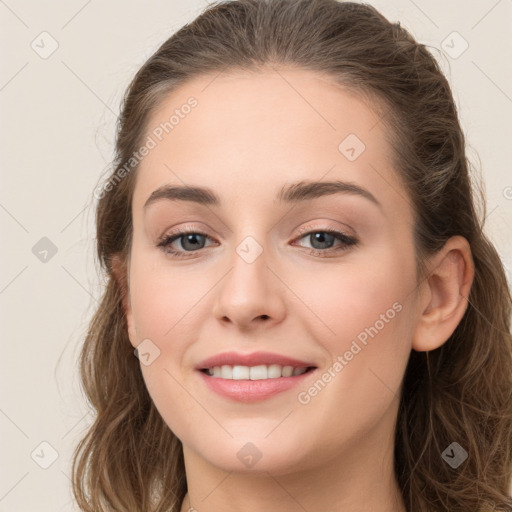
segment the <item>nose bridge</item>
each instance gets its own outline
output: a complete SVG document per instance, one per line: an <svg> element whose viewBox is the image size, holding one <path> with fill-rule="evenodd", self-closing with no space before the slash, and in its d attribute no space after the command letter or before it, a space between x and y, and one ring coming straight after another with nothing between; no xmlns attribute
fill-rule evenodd
<svg viewBox="0 0 512 512"><path fill-rule="evenodd" d="M260 295L264 296L269 294L269 271L267 267L268 262L269 250L267 241L262 239L262 235L247 235L242 238L241 242L234 246L234 252L230 262L232 269L229 275L228 281L232 292L239 296L237 300L248 302L250 298L254 303Z"/></svg>
<svg viewBox="0 0 512 512"><path fill-rule="evenodd" d="M214 312L217 318L222 319L227 318L241 326L259 318L272 318L276 320L281 317L284 311L283 299L277 279L266 265L272 266L268 258L272 252L268 245L269 238L263 229L257 232L253 230L253 234L243 236L242 240L235 245L229 264L231 269L219 285Z"/></svg>

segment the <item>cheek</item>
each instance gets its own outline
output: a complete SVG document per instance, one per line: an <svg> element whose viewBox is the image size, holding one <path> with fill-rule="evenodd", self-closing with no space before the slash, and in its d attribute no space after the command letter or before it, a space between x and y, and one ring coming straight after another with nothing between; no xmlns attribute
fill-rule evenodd
<svg viewBox="0 0 512 512"><path fill-rule="evenodd" d="M180 269L171 269L158 254L146 254L142 249L138 254L134 254L131 270L130 293L132 314L139 338L148 338L153 339L158 343L162 343L169 339L177 340L176 333L186 328L198 316L194 306L198 303L199 299L207 293L208 289L206 280L200 279L184 267Z"/></svg>
<svg viewBox="0 0 512 512"><path fill-rule="evenodd" d="M392 402L398 391L410 353L414 322L414 288L417 284L413 250L400 252L390 247L367 259L362 259L352 265L333 267L317 273L313 282L309 277L297 281L294 289L308 307L307 320L301 320L310 337L323 347L330 360L339 364L324 376L330 391L324 392L321 383L313 390L304 389L303 402L315 401L322 410L336 410L343 404L343 409L356 411L360 404L368 404L368 410L378 415Z"/></svg>
<svg viewBox="0 0 512 512"><path fill-rule="evenodd" d="M351 340L358 337L363 341L377 330L390 344L394 342L392 333L402 329L406 304L411 298L416 282L413 252L404 249L401 254L391 246L355 260L342 262L338 265L318 266L313 278L309 272L287 276L288 281L293 283L294 292L301 300L305 307L305 322L315 329L314 338L321 341L331 354L348 349Z"/></svg>
<svg viewBox="0 0 512 512"><path fill-rule="evenodd" d="M181 440L192 427L193 410L197 405L186 392L187 383L183 381L181 362L189 344L193 340L197 322L197 308L198 297L202 297L200 280L191 278L178 271L171 272L160 265L155 265L154 258L144 257L143 250L133 257L130 288L132 313L139 343L145 340L150 340L151 363L147 365L141 363L141 372L152 400L167 424Z"/></svg>

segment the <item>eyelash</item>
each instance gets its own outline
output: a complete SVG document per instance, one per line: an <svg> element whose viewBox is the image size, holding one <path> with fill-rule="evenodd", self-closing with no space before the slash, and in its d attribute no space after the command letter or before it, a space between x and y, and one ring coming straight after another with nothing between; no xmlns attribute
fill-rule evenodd
<svg viewBox="0 0 512 512"><path fill-rule="evenodd" d="M329 248L324 250L318 249L309 249L310 253L316 256L323 257L327 254L342 252L348 250L348 247L355 246L359 243L357 239L332 228L309 230L303 227L300 231L300 236L294 240L298 240L315 233L326 233L332 235L344 245L337 248ZM194 234L210 238L206 233L191 229L185 229L162 237L157 245L166 253L176 258L188 258L202 249L191 251L177 251L169 247L176 240L189 234Z"/></svg>

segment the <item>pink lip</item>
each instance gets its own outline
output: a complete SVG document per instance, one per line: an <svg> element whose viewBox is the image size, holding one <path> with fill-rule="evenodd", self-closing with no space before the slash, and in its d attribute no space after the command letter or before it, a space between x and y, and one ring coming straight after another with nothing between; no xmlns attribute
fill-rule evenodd
<svg viewBox="0 0 512 512"><path fill-rule="evenodd" d="M298 385L304 381L315 370L311 370L303 374L296 376L257 380L234 380L211 376L202 371L198 372L209 389L222 396L242 402L249 403L264 400ZM246 366L269 365L274 364L284 366L291 366L295 368L314 367L313 363L299 360L271 352L259 352L248 354L244 354L233 352L227 352L205 359L196 366L196 370L203 370L217 366L228 365L233 366L237 365Z"/></svg>
<svg viewBox="0 0 512 512"><path fill-rule="evenodd" d="M258 352L247 354L232 352L225 352L206 359L200 362L195 368L199 370L211 368L215 366L229 365L232 366L236 365L245 366L269 365L274 364L283 366L304 367L315 366L314 363L302 361L271 352Z"/></svg>
<svg viewBox="0 0 512 512"><path fill-rule="evenodd" d="M241 402L250 403L264 400L298 385L316 371L312 370L298 376L276 378L261 380L233 380L210 376L203 372L199 371L198 373L205 383L211 390L220 395Z"/></svg>

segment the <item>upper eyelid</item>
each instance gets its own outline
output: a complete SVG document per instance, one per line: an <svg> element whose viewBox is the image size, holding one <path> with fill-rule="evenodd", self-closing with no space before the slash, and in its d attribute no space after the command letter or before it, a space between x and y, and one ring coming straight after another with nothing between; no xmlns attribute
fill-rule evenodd
<svg viewBox="0 0 512 512"><path fill-rule="evenodd" d="M350 233L336 226L332 225L318 227L304 226L298 229L298 237L312 233L319 232L323 232L334 231L340 234L342 234L348 237L354 237ZM213 239L215 238L213 237L203 230L199 229L185 227L174 232L167 233L158 238L161 240L166 240L170 238L176 239L182 236L189 234L198 234Z"/></svg>
<svg viewBox="0 0 512 512"><path fill-rule="evenodd" d="M337 232L346 236L353 236L349 233L354 231L353 230L340 228L340 227L333 224L318 227L306 225L298 229L299 235L312 233L315 232L333 231Z"/></svg>

